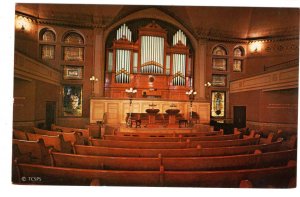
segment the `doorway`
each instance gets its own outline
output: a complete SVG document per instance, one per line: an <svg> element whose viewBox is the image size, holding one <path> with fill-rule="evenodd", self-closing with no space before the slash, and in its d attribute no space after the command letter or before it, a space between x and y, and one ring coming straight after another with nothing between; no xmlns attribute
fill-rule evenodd
<svg viewBox="0 0 300 197"><path fill-rule="evenodd" d="M246 106L233 106L234 116L234 127L239 128L245 128L246 126Z"/></svg>
<svg viewBox="0 0 300 197"><path fill-rule="evenodd" d="M56 102L52 101L47 101L46 104L46 113L45 126L47 130L51 130L51 124L54 124L55 123L56 115Z"/></svg>

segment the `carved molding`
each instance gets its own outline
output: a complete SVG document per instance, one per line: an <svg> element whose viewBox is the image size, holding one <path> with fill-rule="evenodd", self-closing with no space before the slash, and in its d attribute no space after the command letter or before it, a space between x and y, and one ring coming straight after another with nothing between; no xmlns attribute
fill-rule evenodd
<svg viewBox="0 0 300 197"><path fill-rule="evenodd" d="M126 99L122 100L118 99L112 100L114 99L91 99L90 104L90 123L95 123L99 120L103 120L104 113L106 113L107 124L125 124L126 113L129 113L129 100ZM165 110L170 108L170 104L175 104L178 109L180 109L180 113L184 113L186 119L190 111L190 102L166 101L162 101L140 100L133 100L132 107L132 112L137 113L144 113L146 109L150 108L148 104L156 104L155 108L160 109L160 113L165 113ZM200 118L200 123L209 123L210 119L210 104L208 103L193 102L193 111L195 111L199 114Z"/></svg>
<svg viewBox="0 0 300 197"><path fill-rule="evenodd" d="M234 81L230 82L230 92L233 93L248 91L254 90L258 90L267 91L283 89L296 88L298 87L298 67L294 67L292 68L284 69L277 71L267 73Z"/></svg>

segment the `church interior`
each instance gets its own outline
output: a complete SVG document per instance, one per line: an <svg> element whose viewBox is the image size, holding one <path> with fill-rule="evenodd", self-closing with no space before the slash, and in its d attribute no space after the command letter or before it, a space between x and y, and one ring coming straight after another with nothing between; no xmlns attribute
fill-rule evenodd
<svg viewBox="0 0 300 197"><path fill-rule="evenodd" d="M66 185L190 187L242 188L296 188L299 49L299 8L169 6L123 5L36 4L17 3L15 7L15 40L13 94L13 138L12 183L24 185Z"/></svg>

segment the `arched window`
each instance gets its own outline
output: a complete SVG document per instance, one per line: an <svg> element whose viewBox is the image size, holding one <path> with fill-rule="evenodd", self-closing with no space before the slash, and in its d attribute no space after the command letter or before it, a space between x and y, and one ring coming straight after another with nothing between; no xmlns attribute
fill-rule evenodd
<svg viewBox="0 0 300 197"><path fill-rule="evenodd" d="M63 38L62 50L63 52L63 60L70 61L83 61L84 59L84 39L79 33L73 32L68 32Z"/></svg>
<svg viewBox="0 0 300 197"><path fill-rule="evenodd" d="M213 70L222 71L226 71L227 69L227 52L225 48L221 46L218 46L214 48L212 53L213 57L212 62L212 66Z"/></svg>
<svg viewBox="0 0 300 197"><path fill-rule="evenodd" d="M79 34L75 32L71 32L67 34L64 38L64 43L69 44L84 44L84 40L82 36Z"/></svg>
<svg viewBox="0 0 300 197"><path fill-rule="evenodd" d="M243 70L243 63L244 53L244 49L241 47L236 47L234 50L234 55L233 70L235 72L242 72Z"/></svg>
<svg viewBox="0 0 300 197"><path fill-rule="evenodd" d="M224 56L228 54L227 53L224 47L220 46L218 46L214 48L213 51L213 55L220 55Z"/></svg>
<svg viewBox="0 0 300 197"><path fill-rule="evenodd" d="M43 60L51 60L55 58L55 45L56 37L55 33L51 30L47 28L45 28L40 31L39 39L40 41L40 55Z"/></svg>

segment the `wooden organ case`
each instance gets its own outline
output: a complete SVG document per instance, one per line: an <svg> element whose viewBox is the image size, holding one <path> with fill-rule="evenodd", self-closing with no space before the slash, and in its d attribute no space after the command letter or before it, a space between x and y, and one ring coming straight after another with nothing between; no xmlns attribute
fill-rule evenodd
<svg viewBox="0 0 300 197"><path fill-rule="evenodd" d="M122 25L114 31L114 39L111 47L106 49L105 95L105 97L112 98L127 98L125 91L126 88L131 87L137 89L136 98L156 98L170 100L189 100L185 93L192 88L193 78L193 65L192 51L187 44L187 38L184 33L180 30L173 34L171 38L167 38L168 34L167 31L154 21L144 26L139 27L137 33L135 42L133 39L133 34L129 27L125 24ZM172 40L172 43L168 43L168 40Z"/></svg>

